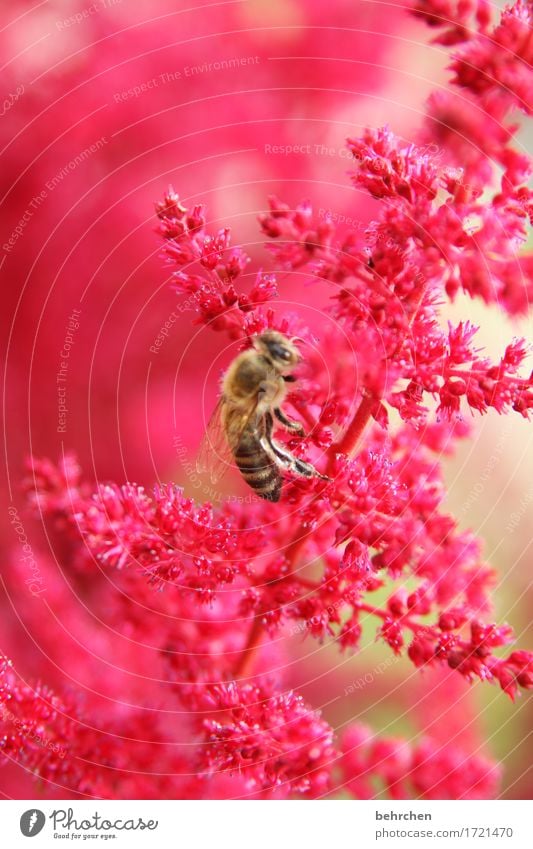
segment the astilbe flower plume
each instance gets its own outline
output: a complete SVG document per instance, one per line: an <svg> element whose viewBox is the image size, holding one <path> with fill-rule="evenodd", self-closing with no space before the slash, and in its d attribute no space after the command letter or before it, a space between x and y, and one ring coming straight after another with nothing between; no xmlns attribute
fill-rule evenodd
<svg viewBox="0 0 533 849"><path fill-rule="evenodd" d="M197 324L227 335L237 351L250 345L250 337L270 327L313 343L313 331L296 315L277 312L274 299L282 284L275 274L296 271L329 287L330 297L325 307L336 324L309 352L287 402L306 424L307 437L283 436L294 453L309 459L332 480L287 480L281 503L226 504L219 509L193 501L174 485L158 486L151 494L133 484L104 484L93 494L70 457L56 468L47 461L33 461L30 497L64 547L66 569L75 574L112 575L124 593L147 604L157 588L168 621L151 634L168 681L161 702L185 717L180 728L149 727L145 714L77 733L62 764L48 756L48 773L57 770L73 790L108 795L145 792L147 752L141 747L129 766L144 776L140 788L120 783L121 760L112 746L98 749L102 762L117 772L112 779L74 769L100 734L147 735L160 747L175 778L166 795L287 797L292 795L323 796L341 784L358 798L370 798L382 784L392 798L485 798L497 792L499 770L488 758L426 737L413 743L377 737L360 725L351 726L337 745L328 722L269 669L270 640L286 623L297 624L317 640L334 639L344 651L358 651L365 618L375 618L378 638L395 654L407 656L415 667L439 667L465 679L495 682L512 698L533 686L532 654L507 648L513 639L511 626L490 621L493 570L483 561L480 542L446 512L441 457L470 435L469 414L494 412L531 417L533 382L523 365L529 350L524 340L511 340L494 363L476 347L476 329L467 319L443 329L439 309L460 290L513 314L525 312L531 295L532 257L516 255L517 242L524 240L531 196L522 183L530 167L510 146L512 134L486 134L493 162L481 154L468 160L468 184L425 143L438 139L451 163L460 155L455 136L433 133L439 104L433 98L418 145L405 143L386 127L347 141L354 160L353 183L381 203L380 213L363 234L338 231L331 220L319 218L308 201L294 208L275 197L259 219L276 270L250 274L252 259L231 243L229 228L211 229L204 206L188 207L171 188L157 206L158 228L175 290L195 306ZM458 4L418 3L416 12L435 27L453 22L441 41L455 45L454 80L488 116L502 119L524 100L526 47L522 40L528 5L518 1L489 36L499 46L488 73L465 71L483 60L490 24L485 3ZM47 703L46 732L61 744L68 698L21 688L6 665L4 693L17 702L25 723L41 729ZM111 620L127 620L134 633L142 633L143 623L127 600L112 600ZM34 768L37 758L8 730L3 749ZM319 352L322 345L336 366L331 382ZM197 744L184 750L172 746L186 736ZM494 162L505 167L499 190Z"/></svg>
<svg viewBox="0 0 533 849"><path fill-rule="evenodd" d="M273 793L278 787L284 794L289 787L291 792L318 796L328 789L334 750L332 744L333 730L313 712L307 708L301 697L292 692L277 693L269 686L242 685L232 683L211 688L204 696L204 705L217 711L214 718L203 719L206 735L205 758L209 769L217 771L242 772L248 775L251 787Z"/></svg>
<svg viewBox="0 0 533 849"><path fill-rule="evenodd" d="M489 798L495 794L498 785L499 768L483 757L469 756L452 745L438 743L430 739L424 739L413 746L398 738L376 738L366 726L354 725L344 734L342 742L343 755L341 765L344 780L355 798L366 799L375 797L380 781L392 799L419 797L434 799Z"/></svg>
<svg viewBox="0 0 533 849"><path fill-rule="evenodd" d="M180 795L187 795L189 783L183 761L175 747L164 746L164 735L157 730L149 714L133 710L113 719L94 716L87 722L82 705L72 696L60 697L42 684L27 685L15 672L11 662L3 656L0 660L0 709L6 732L0 740L0 757L4 760L16 760L56 791L61 793L72 791L91 797L113 797L116 793L160 799L168 782L165 772L170 775ZM157 772L150 766L157 752L158 759Z"/></svg>

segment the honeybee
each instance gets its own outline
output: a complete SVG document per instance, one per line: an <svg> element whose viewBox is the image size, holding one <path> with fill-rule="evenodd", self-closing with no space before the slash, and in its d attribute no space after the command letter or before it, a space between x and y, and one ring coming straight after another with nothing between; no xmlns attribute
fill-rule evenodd
<svg viewBox="0 0 533 849"><path fill-rule="evenodd" d="M247 484L263 499L273 502L279 502L283 478L281 473L288 471L306 478L316 477L325 480L331 480L316 470L313 465L295 457L286 447L276 442L273 437L274 418L288 431L303 436L305 431L301 424L286 417L281 408L287 389L287 384L295 381L295 377L288 373L302 358L293 341L278 331L269 331L253 338L253 347L237 356L224 375L222 382L222 393L206 431L196 464L198 473L209 472L213 483L218 481L228 466L228 459L232 457Z"/></svg>

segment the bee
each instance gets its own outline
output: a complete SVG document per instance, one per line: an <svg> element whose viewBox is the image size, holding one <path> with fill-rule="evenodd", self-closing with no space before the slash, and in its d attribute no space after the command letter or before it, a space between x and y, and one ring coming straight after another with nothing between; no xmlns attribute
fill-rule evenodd
<svg viewBox="0 0 533 849"><path fill-rule="evenodd" d="M222 393L206 431L196 464L198 473L209 472L213 483L218 481L227 468L229 460L232 456L245 481L261 498L273 502L279 502L284 471L307 478L331 479L320 473L309 463L297 458L284 446L273 439L274 419L290 432L303 436L305 431L301 424L286 417L281 408L289 384L297 379L288 372L301 361L301 356L293 341L278 331L269 331L253 338L253 346L236 357L224 375L222 382Z"/></svg>

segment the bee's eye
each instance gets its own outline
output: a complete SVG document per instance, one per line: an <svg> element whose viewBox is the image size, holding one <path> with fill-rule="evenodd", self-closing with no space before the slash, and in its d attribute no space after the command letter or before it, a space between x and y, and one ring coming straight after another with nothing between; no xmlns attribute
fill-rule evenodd
<svg viewBox="0 0 533 849"><path fill-rule="evenodd" d="M277 343L273 343L270 348L272 355L279 359L283 360L288 362L291 358L291 354L289 350L282 345Z"/></svg>

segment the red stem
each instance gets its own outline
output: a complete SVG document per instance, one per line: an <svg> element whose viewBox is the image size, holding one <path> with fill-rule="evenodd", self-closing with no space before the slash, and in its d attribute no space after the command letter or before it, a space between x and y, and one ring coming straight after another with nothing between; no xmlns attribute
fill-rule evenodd
<svg viewBox="0 0 533 849"><path fill-rule="evenodd" d="M327 470L328 474L332 471L336 455L342 453L349 456L353 454L357 447L374 410L377 399L366 391L350 424L341 439L330 446ZM261 641L261 626L259 617L255 617L250 632L247 643L238 660L234 672L235 677L241 676L247 672L253 659L256 650ZM285 548L285 555L292 573L297 556L307 540L309 535L304 533L303 529L299 527L289 544ZM425 288L422 286L413 305L412 312L408 327L411 328L423 300ZM379 615L376 608L367 611ZM400 349L402 343L400 342L395 352ZM323 520L327 521L328 517Z"/></svg>
<svg viewBox="0 0 533 849"><path fill-rule="evenodd" d="M340 453L350 455L355 451L362 435L370 418L376 402L373 396L369 394L365 394L351 422L343 436L339 442L333 443L329 450L328 472L332 471L336 454Z"/></svg>
<svg viewBox="0 0 533 849"><path fill-rule="evenodd" d="M426 627L416 622L409 616L405 615L405 614L399 617L393 617L386 611L371 605L364 603L357 603L357 609L363 611L380 618L382 620L388 619L389 617L394 618L403 626L407 627L416 634L420 631L421 628Z"/></svg>
<svg viewBox="0 0 533 849"><path fill-rule="evenodd" d="M362 400L348 428L340 441L331 445L328 470L332 467L336 454L341 453L351 454L357 446L371 415L375 402L373 396L365 395ZM256 616L253 621L246 646L239 656L233 672L235 678L241 677L248 672L256 651L261 641L262 632L260 618ZM285 549L285 556L290 565L292 571L298 554L309 538L300 527Z"/></svg>
<svg viewBox="0 0 533 849"><path fill-rule="evenodd" d="M232 674L235 679L245 676L248 672L256 651L261 641L262 634L261 619L259 616L255 616L249 633L247 643L238 658Z"/></svg>

